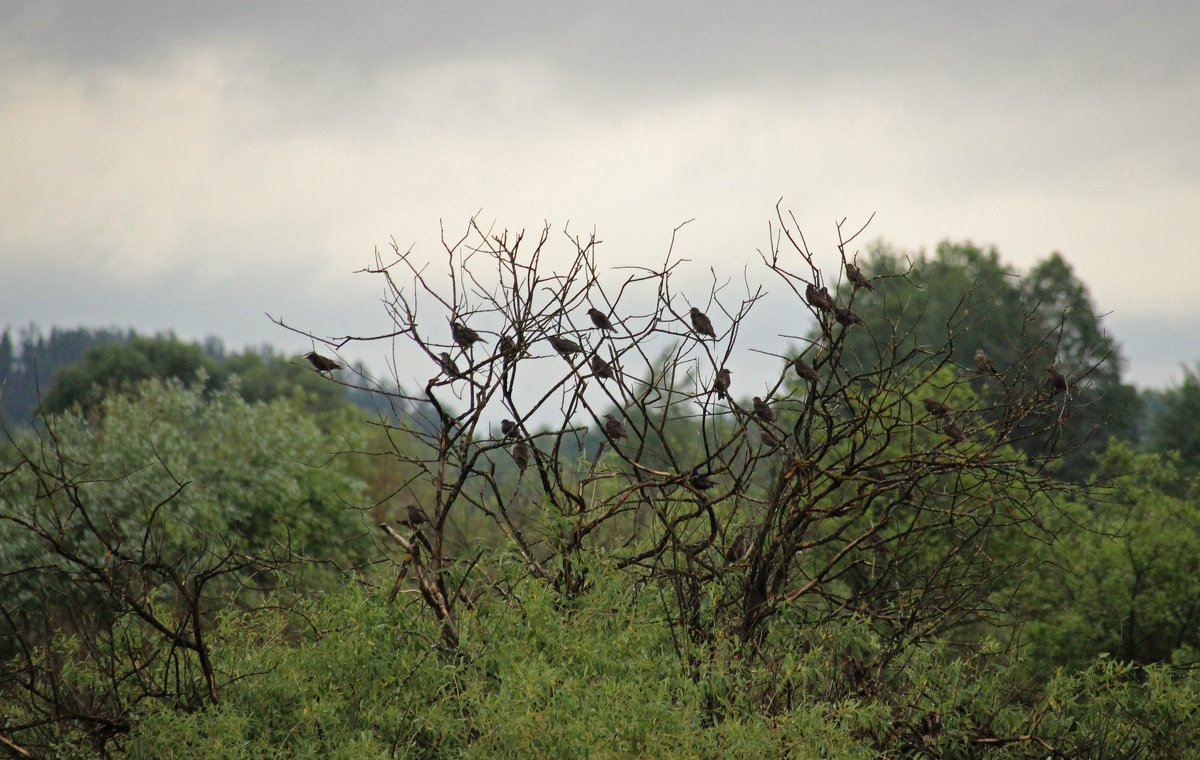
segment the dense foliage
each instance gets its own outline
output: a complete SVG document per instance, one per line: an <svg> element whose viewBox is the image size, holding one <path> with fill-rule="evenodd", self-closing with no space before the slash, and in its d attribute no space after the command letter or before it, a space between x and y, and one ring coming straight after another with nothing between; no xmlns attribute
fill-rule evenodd
<svg viewBox="0 0 1200 760"><path fill-rule="evenodd" d="M497 236L473 242L513 275L491 291L473 274L475 304L451 296L453 340L435 335L446 321L414 318L412 294L397 287L388 312L434 367L423 389L380 388L352 369L336 370L336 382L294 364L244 359L235 372L190 349L128 340L61 374L65 407L13 436L0 455L0 747L18 757L1113 757L1195 757L1200 741L1197 479L1185 412L1194 401L1195 375L1159 399L1149 441L1131 440L1141 425L1121 378L1117 351L1066 263L1054 255L1022 280L1006 277L996 252L952 244L905 264L883 248L858 261L874 289L833 287L836 306L860 313L863 325L816 306L810 346L784 350L812 360L819 379L804 380L788 360L768 390L712 391L756 293L728 308L711 292L712 338L700 337L670 291L670 264L608 295L594 269L594 241L579 243L572 275L538 279L537 262ZM565 311L600 302L617 322L623 297L647 281L658 305L608 328L573 328ZM358 384L388 411L368 426L335 395L303 390ZM763 259L786 284L839 281L796 246L811 272L792 275L776 250ZM176 356L187 372L130 372L126 382L98 381L141 357L159 368ZM1073 442L1066 423L1096 430L1116 414L1103 439ZM1046 384L1047 365L1069 368L1069 391ZM971 362L979 346L999 365L992 375ZM599 383L596 355L621 372ZM568 334L581 351L541 348ZM514 387L546 384L529 403ZM461 331L468 316L489 343ZM771 415L747 397L764 393Z"/></svg>

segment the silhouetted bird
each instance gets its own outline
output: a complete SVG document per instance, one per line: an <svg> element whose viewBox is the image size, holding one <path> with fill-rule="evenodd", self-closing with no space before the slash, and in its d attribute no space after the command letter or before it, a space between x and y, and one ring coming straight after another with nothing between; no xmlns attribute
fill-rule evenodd
<svg viewBox="0 0 1200 760"><path fill-rule="evenodd" d="M590 359L590 365L593 376L599 379L613 379L615 375L612 366L597 355L593 354Z"/></svg>
<svg viewBox="0 0 1200 760"><path fill-rule="evenodd" d="M943 417L949 414L953 411L948 405L933 398L926 397L922 401L924 406L930 414Z"/></svg>
<svg viewBox="0 0 1200 760"><path fill-rule="evenodd" d="M746 560L749 556L753 548L750 539L743 534L739 533L726 552L725 557L730 564L736 564Z"/></svg>
<svg viewBox="0 0 1200 760"><path fill-rule="evenodd" d="M617 419L613 414L605 414L604 430L610 439L615 440L625 439L628 437L626 429L621 420Z"/></svg>
<svg viewBox="0 0 1200 760"><path fill-rule="evenodd" d="M525 472L528 466L530 457L530 451L527 445L522 442L516 442L511 449L511 454L521 473Z"/></svg>
<svg viewBox="0 0 1200 760"><path fill-rule="evenodd" d="M702 491L716 487L716 482L710 479L709 474L701 473L697 469L692 472L689 481L692 488Z"/></svg>
<svg viewBox="0 0 1200 760"><path fill-rule="evenodd" d="M1051 389L1052 395L1068 390L1069 380L1059 371L1055 367L1051 366L1048 370L1049 376L1047 383Z"/></svg>
<svg viewBox="0 0 1200 760"><path fill-rule="evenodd" d="M836 320L841 324L848 327L852 325L859 325L864 324L863 319L849 308L841 307L835 307L834 310Z"/></svg>
<svg viewBox="0 0 1200 760"><path fill-rule="evenodd" d="M823 311L829 312L833 310L834 306L833 300L826 287L817 289L814 284L810 283L806 287L806 299L810 305Z"/></svg>
<svg viewBox="0 0 1200 760"><path fill-rule="evenodd" d="M862 287L870 291L874 289L869 280L853 262L846 262L845 270L848 277L853 284L855 289Z"/></svg>
<svg viewBox="0 0 1200 760"><path fill-rule="evenodd" d="M343 365L338 362L316 353L317 352L308 352L305 356L314 368L320 372L331 372L335 370L341 369Z"/></svg>
<svg viewBox="0 0 1200 760"><path fill-rule="evenodd" d="M712 324L709 318L695 306L690 309L690 320L693 328L696 333L702 336L707 336L715 339L716 335Z"/></svg>
<svg viewBox="0 0 1200 760"><path fill-rule="evenodd" d="M587 313L595 327L604 331L616 331L608 317L604 313L593 307L588 309Z"/></svg>
<svg viewBox="0 0 1200 760"><path fill-rule="evenodd" d="M810 382L815 383L819 382L820 377L815 368L808 363L803 357L797 356L793 361L793 365L796 373L799 377Z"/></svg>
<svg viewBox="0 0 1200 760"><path fill-rule="evenodd" d="M582 347L577 343L567 338L560 336L549 336L548 340L555 351L564 357L569 358L572 354L579 353L583 351Z"/></svg>
<svg viewBox="0 0 1200 760"><path fill-rule="evenodd" d="M731 382L731 371L723 367L717 374L714 380L712 392L717 393L720 398L728 398L728 392Z"/></svg>
<svg viewBox="0 0 1200 760"><path fill-rule="evenodd" d="M514 341L506 335L499 337L498 346L499 352L506 363L515 359L518 355L518 348Z"/></svg>
<svg viewBox="0 0 1200 760"><path fill-rule="evenodd" d="M999 375L993 362L989 355L980 347L975 351L973 359L976 367L980 373L992 375Z"/></svg>
<svg viewBox="0 0 1200 760"><path fill-rule="evenodd" d="M504 437L513 437L514 432L518 430L516 423L508 419L502 419L500 423L501 430Z"/></svg>
<svg viewBox="0 0 1200 760"><path fill-rule="evenodd" d="M464 376L451 356L445 351L440 354L440 363L442 371L448 376L454 379L458 379Z"/></svg>
<svg viewBox="0 0 1200 760"><path fill-rule="evenodd" d="M451 328L453 341L464 348L469 348L474 344L478 342L485 342L479 334L474 330L456 321L451 321Z"/></svg>
<svg viewBox="0 0 1200 760"><path fill-rule="evenodd" d="M943 431L949 438L955 442L962 442L968 439L961 427L952 419L948 416L944 416L942 420Z"/></svg>
<svg viewBox="0 0 1200 760"><path fill-rule="evenodd" d="M770 406L768 402L759 397L755 396L752 401L755 415L762 421L770 423L776 421L776 414Z"/></svg>

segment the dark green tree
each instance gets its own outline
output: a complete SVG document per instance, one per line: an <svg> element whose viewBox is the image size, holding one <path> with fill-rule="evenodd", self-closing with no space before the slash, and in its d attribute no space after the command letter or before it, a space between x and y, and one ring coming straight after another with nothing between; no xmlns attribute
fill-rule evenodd
<svg viewBox="0 0 1200 760"><path fill-rule="evenodd" d="M1200 464L1200 364L1196 369L1184 368L1184 376L1181 384L1161 392L1159 411L1155 414L1149 442L1151 450L1162 453L1177 452L1183 465L1194 471Z"/></svg>

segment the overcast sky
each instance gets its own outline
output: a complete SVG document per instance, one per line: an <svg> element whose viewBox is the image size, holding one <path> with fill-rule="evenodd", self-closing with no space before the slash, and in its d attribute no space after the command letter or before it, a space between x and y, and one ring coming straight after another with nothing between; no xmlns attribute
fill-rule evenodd
<svg viewBox="0 0 1200 760"><path fill-rule="evenodd" d="M475 213L499 227L599 232L606 262L661 260L676 224L693 218L676 243L699 277L710 264L731 277L756 262L778 199L800 219L813 247L832 264L835 219L876 217L866 236L914 251L948 238L992 245L1019 271L1057 250L1074 266L1129 360L1127 377L1141 386L1165 385L1200 352L1200 4L1193 2L883 3L588 3L476 3L0 2L0 326L130 326L148 332L173 328L182 338L220 337L232 348L269 343L294 352L309 344L271 324L265 311L322 334L378 333L388 329L377 282L359 273L390 240L437 258L440 223L457 230Z"/></svg>

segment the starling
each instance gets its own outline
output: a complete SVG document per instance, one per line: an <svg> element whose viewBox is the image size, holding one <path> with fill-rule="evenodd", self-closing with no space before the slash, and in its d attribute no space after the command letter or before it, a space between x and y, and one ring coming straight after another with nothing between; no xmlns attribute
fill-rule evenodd
<svg viewBox="0 0 1200 760"><path fill-rule="evenodd" d="M990 356L980 347L975 351L973 359L976 367L979 372L985 374L998 376L999 374Z"/></svg>
<svg viewBox="0 0 1200 760"><path fill-rule="evenodd" d="M606 413L604 427L605 432L610 439L614 441L622 439L627 439L627 431L621 420L617 419L614 415Z"/></svg>
<svg viewBox="0 0 1200 760"><path fill-rule="evenodd" d="M943 431L953 442L960 443L968 439L960 426L952 419L948 416L942 418Z"/></svg>
<svg viewBox="0 0 1200 760"><path fill-rule="evenodd" d="M426 523L427 519L421 509L415 505L409 505L407 509L407 517L403 524L413 527Z"/></svg>
<svg viewBox="0 0 1200 760"><path fill-rule="evenodd" d="M500 425L502 433L505 438L513 437L513 434L517 431L517 427L516 423L508 419L502 419Z"/></svg>
<svg viewBox="0 0 1200 760"><path fill-rule="evenodd" d="M1051 366L1048 371L1049 373L1048 384L1051 389L1052 395L1068 390L1068 379L1061 373L1055 367Z"/></svg>
<svg viewBox="0 0 1200 760"><path fill-rule="evenodd" d="M557 353L569 359L572 354L579 353L583 351L582 347L577 343L567 338L560 336L550 336L548 340Z"/></svg>
<svg viewBox="0 0 1200 760"><path fill-rule="evenodd" d="M835 307L834 310L836 320L841 324L848 327L852 325L859 325L864 324L863 319L849 308L839 307Z"/></svg>
<svg viewBox="0 0 1200 760"><path fill-rule="evenodd" d="M453 340L459 345L464 348L469 348L478 342L486 342L476 331L456 321L451 321L451 329Z"/></svg>
<svg viewBox="0 0 1200 760"><path fill-rule="evenodd" d="M712 324L709 318L695 306L690 309L690 318L693 329L698 335L711 337L715 339L716 335Z"/></svg>
<svg viewBox="0 0 1200 760"><path fill-rule="evenodd" d="M698 468L692 471L689 481L692 488L702 491L716 487L716 482L711 479L708 474L701 473Z"/></svg>
<svg viewBox="0 0 1200 760"><path fill-rule="evenodd" d="M755 396L752 401L755 415L764 422L771 423L776 421L776 414L770 406L768 402L759 397Z"/></svg>
<svg viewBox="0 0 1200 760"><path fill-rule="evenodd" d="M810 382L815 383L819 382L820 377L814 367L807 362L802 356L797 356L793 361L793 365L796 373L799 377Z"/></svg>
<svg viewBox="0 0 1200 760"><path fill-rule="evenodd" d="M511 454L521 473L525 472L529 464L530 452L529 448L522 442L516 442L511 449Z"/></svg>
<svg viewBox="0 0 1200 760"><path fill-rule="evenodd" d="M825 286L818 289L810 282L806 287L806 299L810 305L820 310L828 312L833 310L834 304L831 296Z"/></svg>
<svg viewBox="0 0 1200 760"><path fill-rule="evenodd" d="M506 335L499 337L498 345L499 351L505 363L509 362L518 357L518 350L517 346L511 338Z"/></svg>
<svg viewBox="0 0 1200 760"><path fill-rule="evenodd" d="M590 359L590 365L593 376L600 380L611 379L615 377L613 369L611 365L597 355L593 354Z"/></svg>
<svg viewBox="0 0 1200 760"><path fill-rule="evenodd" d="M764 446L772 448L778 447L781 443L778 437L771 431L767 429L762 429L760 432L760 439Z"/></svg>
<svg viewBox="0 0 1200 760"><path fill-rule="evenodd" d="M927 397L921 401L929 413L936 416L944 417L953 411L948 405L933 398Z"/></svg>
<svg viewBox="0 0 1200 760"><path fill-rule="evenodd" d="M853 262L846 262L845 269L848 279L852 282L855 289L862 287L872 292L874 289L869 280Z"/></svg>
<svg viewBox="0 0 1200 760"><path fill-rule="evenodd" d="M717 374L714 380L712 391L718 394L719 398L728 398L727 394L731 381L731 371L723 367Z"/></svg>
<svg viewBox="0 0 1200 760"><path fill-rule="evenodd" d="M616 331L608 317L604 313L593 307L588 309L587 313L595 327L603 331Z"/></svg>
<svg viewBox="0 0 1200 760"><path fill-rule="evenodd" d="M323 356L314 352L308 352L305 356L318 372L331 372L335 370L341 369L343 365L338 362Z"/></svg>
<svg viewBox="0 0 1200 760"><path fill-rule="evenodd" d="M464 376L451 356L445 351L440 354L440 363L442 371L449 377L453 379L459 379Z"/></svg>
<svg viewBox="0 0 1200 760"><path fill-rule="evenodd" d="M752 545L750 540L743 534L739 533L725 553L726 560L731 564L737 564L746 560L749 556L752 550Z"/></svg>

